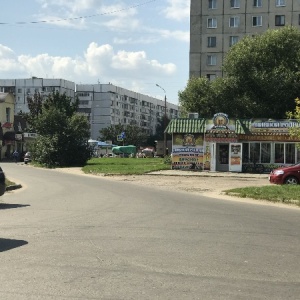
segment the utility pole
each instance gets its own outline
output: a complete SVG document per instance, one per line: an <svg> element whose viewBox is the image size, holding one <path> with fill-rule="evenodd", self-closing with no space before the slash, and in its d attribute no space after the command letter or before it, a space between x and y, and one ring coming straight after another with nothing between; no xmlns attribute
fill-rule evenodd
<svg viewBox="0 0 300 300"><path fill-rule="evenodd" d="M157 87L161 88L164 92L165 95L164 100L164 157L167 153L167 138L166 134L167 120L167 100L166 93L165 89L160 86L161 85L156 84Z"/></svg>

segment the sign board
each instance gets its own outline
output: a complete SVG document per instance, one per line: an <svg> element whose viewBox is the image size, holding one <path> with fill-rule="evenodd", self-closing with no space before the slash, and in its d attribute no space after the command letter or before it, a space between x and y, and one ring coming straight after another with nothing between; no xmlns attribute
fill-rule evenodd
<svg viewBox="0 0 300 300"><path fill-rule="evenodd" d="M229 171L232 172L241 172L242 170L242 143L230 143L229 148Z"/></svg>

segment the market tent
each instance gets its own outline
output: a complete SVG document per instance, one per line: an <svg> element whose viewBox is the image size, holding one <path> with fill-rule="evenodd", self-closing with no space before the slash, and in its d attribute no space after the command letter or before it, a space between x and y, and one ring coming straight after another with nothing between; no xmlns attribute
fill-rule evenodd
<svg viewBox="0 0 300 300"><path fill-rule="evenodd" d="M126 146L120 146L114 147L112 148L112 152L117 155L122 154L126 154L131 155L131 154L135 155L137 151L136 150L136 146L130 145Z"/></svg>

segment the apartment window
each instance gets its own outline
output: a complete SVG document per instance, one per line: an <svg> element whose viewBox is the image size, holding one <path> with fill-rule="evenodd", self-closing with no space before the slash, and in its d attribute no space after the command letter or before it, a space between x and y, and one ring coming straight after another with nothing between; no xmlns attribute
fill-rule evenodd
<svg viewBox="0 0 300 300"><path fill-rule="evenodd" d="M208 37L207 40L207 47L211 48L216 47L216 37Z"/></svg>
<svg viewBox="0 0 300 300"><path fill-rule="evenodd" d="M208 55L207 58L207 65L213 66L217 64L217 60L216 55Z"/></svg>
<svg viewBox="0 0 300 300"><path fill-rule="evenodd" d="M208 18L207 21L207 28L217 28L217 19L215 18Z"/></svg>
<svg viewBox="0 0 300 300"><path fill-rule="evenodd" d="M240 8L240 0L231 0L230 3L230 7L233 8Z"/></svg>
<svg viewBox="0 0 300 300"><path fill-rule="evenodd" d="M217 0L209 0L208 3L208 8L211 9L216 9L217 7Z"/></svg>
<svg viewBox="0 0 300 300"><path fill-rule="evenodd" d="M22 93L22 89L19 88L18 91L18 93Z"/></svg>
<svg viewBox="0 0 300 300"><path fill-rule="evenodd" d="M256 7L262 7L262 0L254 0L253 2L253 6Z"/></svg>
<svg viewBox="0 0 300 300"><path fill-rule="evenodd" d="M230 17L229 22L229 27L238 27L240 22L240 18L236 16L232 17Z"/></svg>
<svg viewBox="0 0 300 300"><path fill-rule="evenodd" d="M238 36L230 36L229 45L230 47L234 45L238 42L239 38Z"/></svg>
<svg viewBox="0 0 300 300"><path fill-rule="evenodd" d="M275 18L275 26L284 26L285 24L285 16L283 15L276 15Z"/></svg>
<svg viewBox="0 0 300 300"><path fill-rule="evenodd" d="M256 17L252 17L252 26L254 27L258 26L262 26L262 16L254 16Z"/></svg>
<svg viewBox="0 0 300 300"><path fill-rule="evenodd" d="M216 74L207 74L206 76L209 81L212 81L216 79Z"/></svg>
<svg viewBox="0 0 300 300"><path fill-rule="evenodd" d="M276 6L286 6L286 0L276 0Z"/></svg>

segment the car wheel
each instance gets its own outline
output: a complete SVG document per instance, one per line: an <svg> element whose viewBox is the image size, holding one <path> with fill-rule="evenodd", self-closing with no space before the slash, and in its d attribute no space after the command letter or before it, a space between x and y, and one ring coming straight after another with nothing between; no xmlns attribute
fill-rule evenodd
<svg viewBox="0 0 300 300"><path fill-rule="evenodd" d="M291 184L295 185L299 183L297 178L293 176L289 176L285 179L284 183L287 184Z"/></svg>

